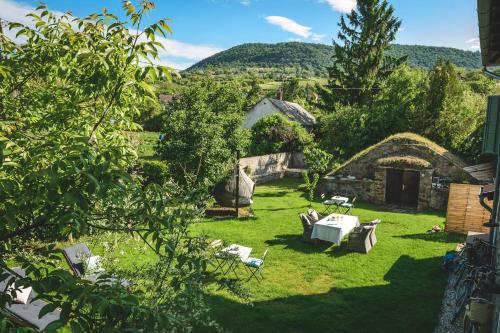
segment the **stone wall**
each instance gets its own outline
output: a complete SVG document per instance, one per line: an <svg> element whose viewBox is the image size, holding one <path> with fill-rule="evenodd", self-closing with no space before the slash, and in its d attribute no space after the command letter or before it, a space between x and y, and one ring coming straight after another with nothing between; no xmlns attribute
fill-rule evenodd
<svg viewBox="0 0 500 333"><path fill-rule="evenodd" d="M300 177L300 173L302 170L307 168L304 162L303 153L299 152L295 153L282 153L251 157L243 158L240 161L240 165L245 171L257 184L261 184L286 177Z"/></svg>
<svg viewBox="0 0 500 333"><path fill-rule="evenodd" d="M324 193L338 194L350 197L356 197L360 200L380 205L386 204L386 192L387 172L390 168L377 167L373 169L373 179L368 178L360 179L350 179L328 176L323 179L319 190ZM446 209L449 189L433 189L432 182L433 170L420 170L420 176L419 198L417 210L421 210L434 209L441 210Z"/></svg>

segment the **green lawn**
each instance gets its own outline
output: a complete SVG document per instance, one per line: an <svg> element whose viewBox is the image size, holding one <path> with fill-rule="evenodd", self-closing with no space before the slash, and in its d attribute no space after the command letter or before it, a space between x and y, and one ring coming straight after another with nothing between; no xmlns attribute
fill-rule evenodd
<svg viewBox="0 0 500 333"><path fill-rule="evenodd" d="M447 275L441 271L441 258L446 251L454 248L461 238L455 235L425 233L433 226L445 222L443 213L432 212L416 214L409 214L386 212L375 206L359 203L353 212L363 222L379 218L383 220L377 230L378 243L368 255L346 252L344 242L340 247L324 245L317 246L301 243L300 238L302 227L297 213L307 211L307 202L302 193L296 191L299 180L286 179L257 187L253 206L255 218L248 220L209 220L193 225L193 233L207 233L211 238L253 247L252 255L258 257L269 247L263 282L245 282L245 287L252 293L253 307L211 284L207 291L215 319L231 332L315 332L381 332L385 333L432 332L437 320L444 286ZM106 250L101 238L80 240L88 242L94 253L115 258L119 265L134 267L136 263L152 259L148 249L138 240L109 237L106 242L119 244L114 254ZM322 211L322 203L314 203L317 210ZM242 269L239 276L245 275Z"/></svg>
<svg viewBox="0 0 500 333"><path fill-rule="evenodd" d="M154 157L155 146L158 140L159 134L160 133L156 132L140 131L142 132L127 132L128 135L131 142L137 149L140 158L147 159L153 159Z"/></svg>
<svg viewBox="0 0 500 333"><path fill-rule="evenodd" d="M260 256L265 249L270 248L264 272L265 280L260 284L254 281L246 284L252 295L253 307L244 304L224 291L210 290L215 317L226 329L236 332L431 332L436 324L446 276L440 269L442 255L448 250L453 249L460 238L454 235L425 233L435 224L444 224L444 214L434 212L415 214L408 214L385 212L372 205L359 204L353 212L363 222L378 218L383 220L377 231L378 243L368 255L346 252L344 243L340 246L314 246L300 242L302 227L297 214L307 210L307 203L300 192L295 191L298 180L284 180L257 187L253 208L256 219L244 221L210 221L198 224L194 228L196 232L205 232L215 238L252 247L254 256ZM316 203L316 207L321 210L323 205Z"/></svg>

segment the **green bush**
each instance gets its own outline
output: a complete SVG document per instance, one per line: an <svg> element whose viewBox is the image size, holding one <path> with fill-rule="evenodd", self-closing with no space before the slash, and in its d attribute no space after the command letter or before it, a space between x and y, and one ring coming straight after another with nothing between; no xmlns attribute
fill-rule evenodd
<svg viewBox="0 0 500 333"><path fill-rule="evenodd" d="M144 177L145 184L155 183L160 185L165 183L169 178L170 169L167 164L163 161L145 160L141 162L140 170L140 174Z"/></svg>
<svg viewBox="0 0 500 333"><path fill-rule="evenodd" d="M274 114L263 117L252 127L250 152L254 155L260 155L284 152L288 152L301 151L312 144L313 140L312 135L307 132L307 130L298 123L290 120L283 115L279 114Z"/></svg>
<svg viewBox="0 0 500 333"><path fill-rule="evenodd" d="M329 169L330 163L332 159L332 155L325 151L321 149L314 147L306 147L304 150L304 160L307 165L312 173L324 174Z"/></svg>

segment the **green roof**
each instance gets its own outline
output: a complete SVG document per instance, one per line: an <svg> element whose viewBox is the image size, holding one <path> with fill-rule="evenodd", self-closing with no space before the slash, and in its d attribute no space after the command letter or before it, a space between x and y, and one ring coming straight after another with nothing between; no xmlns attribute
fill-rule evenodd
<svg viewBox="0 0 500 333"><path fill-rule="evenodd" d="M465 162L455 155L450 152L445 148L426 138L417 134L409 132L405 132L392 135L381 141L380 142L365 149L355 155L347 161L328 174L332 175L349 164L354 162L359 159L363 157L372 151L391 141L410 141L415 142L428 148L433 151L437 154L442 156L447 159L452 163L461 168L462 168L468 165Z"/></svg>

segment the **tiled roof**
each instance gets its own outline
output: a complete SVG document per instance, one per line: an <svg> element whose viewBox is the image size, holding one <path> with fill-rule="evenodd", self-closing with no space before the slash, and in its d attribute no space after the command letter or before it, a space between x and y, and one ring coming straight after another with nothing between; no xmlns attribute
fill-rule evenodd
<svg viewBox="0 0 500 333"><path fill-rule="evenodd" d="M269 98L272 104L291 120L298 122L304 126L312 126L316 124L316 120L314 116L298 104L285 101L277 100L278 99Z"/></svg>

